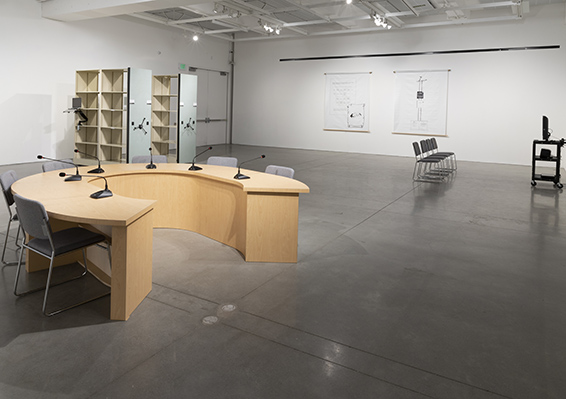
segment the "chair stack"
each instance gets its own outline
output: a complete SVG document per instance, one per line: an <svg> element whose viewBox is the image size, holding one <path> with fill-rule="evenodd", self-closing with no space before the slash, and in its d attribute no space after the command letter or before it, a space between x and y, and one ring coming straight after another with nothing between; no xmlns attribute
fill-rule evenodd
<svg viewBox="0 0 566 399"><path fill-rule="evenodd" d="M442 152L438 151L438 146L435 138L420 140L420 145L416 142L412 143L416 159L413 174L413 181L436 182L443 182L446 178L454 173L457 169L456 155L452 152Z"/></svg>

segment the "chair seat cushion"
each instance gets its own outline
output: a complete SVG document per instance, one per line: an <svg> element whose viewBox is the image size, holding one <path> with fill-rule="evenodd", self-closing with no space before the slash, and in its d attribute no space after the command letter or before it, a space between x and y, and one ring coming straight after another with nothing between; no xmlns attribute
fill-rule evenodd
<svg viewBox="0 0 566 399"><path fill-rule="evenodd" d="M95 233L83 228L75 227L52 233L52 237L55 251L54 255L56 256L98 243L106 240L105 236ZM34 238L28 242L27 246L48 257L51 257L51 247L48 239L40 239Z"/></svg>

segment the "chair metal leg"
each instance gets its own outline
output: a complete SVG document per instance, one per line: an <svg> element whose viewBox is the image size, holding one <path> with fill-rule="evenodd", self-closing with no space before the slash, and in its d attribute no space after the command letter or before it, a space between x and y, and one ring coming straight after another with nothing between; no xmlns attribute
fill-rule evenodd
<svg viewBox="0 0 566 399"><path fill-rule="evenodd" d="M17 290L21 268L21 262L23 255L23 249L20 254L20 259L18 263L18 267L16 272L16 276L14 288L14 295L18 296L22 296L44 290L48 290L48 286L35 288L27 291L18 293ZM87 274L87 270L83 270L83 272L79 275L57 283L53 284L49 284L49 287L53 287L67 283L78 279L83 277ZM51 270L49 270L48 275L48 282L50 281L51 275ZM25 236L22 240L22 244L25 239ZM51 259L50 266L53 261Z"/></svg>
<svg viewBox="0 0 566 399"><path fill-rule="evenodd" d="M12 221L12 216L10 215L7 228L4 242L4 246L3 248L1 261L5 266L16 265L19 263L16 261L10 262L6 262L5 259L5 253L6 251L9 234ZM18 247L17 242L19 235L19 227L18 229L16 239L16 245L19 249L19 245Z"/></svg>
<svg viewBox="0 0 566 399"><path fill-rule="evenodd" d="M44 315L49 317L63 312L82 305L104 297L110 295L110 292L104 293L75 304L62 308L56 310L48 313L46 311L47 300L52 268L53 261L53 257L52 257L49 270L48 279L45 291L43 306L42 311ZM83 247L82 252L83 252L84 268L84 272L79 278L85 275L88 272L87 265L86 251Z"/></svg>
<svg viewBox="0 0 566 399"><path fill-rule="evenodd" d="M14 295L19 296L23 294L17 294L17 288L20 274L21 268L22 259L23 255L23 248L20 252L19 260L17 266L15 282L14 287ZM22 243L23 245L23 241L25 238L22 239Z"/></svg>
<svg viewBox="0 0 566 399"><path fill-rule="evenodd" d="M11 217L8 222L8 226L6 232L3 249L2 256L1 261L2 259L2 263L5 263L4 259L5 255L6 248L9 234L9 230L11 225Z"/></svg>
<svg viewBox="0 0 566 399"><path fill-rule="evenodd" d="M42 309L43 315L47 315L45 311L47 302L50 285L51 278L52 274L54 258L54 254L53 253L50 259L50 262L47 280L45 288L44 299Z"/></svg>
<svg viewBox="0 0 566 399"><path fill-rule="evenodd" d="M110 271L112 268L112 261L111 250L111 246L109 242L107 244L107 250L109 261Z"/></svg>

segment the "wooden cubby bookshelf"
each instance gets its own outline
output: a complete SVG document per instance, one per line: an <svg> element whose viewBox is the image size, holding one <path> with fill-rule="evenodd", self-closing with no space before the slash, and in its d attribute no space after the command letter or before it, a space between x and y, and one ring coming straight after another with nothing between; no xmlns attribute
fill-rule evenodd
<svg viewBox="0 0 566 399"><path fill-rule="evenodd" d="M106 163L124 162L126 125L127 113L126 105L128 69L98 69L96 70L82 70L76 71L76 95L82 99L82 109L88 118L88 122L82 124L75 134L75 145L78 150L99 158ZM96 159L75 152L75 161L84 164L96 164Z"/></svg>
<svg viewBox="0 0 566 399"><path fill-rule="evenodd" d="M152 132L151 137L154 154L163 155L167 156L169 162L176 162L177 138L178 100L178 95L179 79L178 75L154 75L152 81Z"/></svg>

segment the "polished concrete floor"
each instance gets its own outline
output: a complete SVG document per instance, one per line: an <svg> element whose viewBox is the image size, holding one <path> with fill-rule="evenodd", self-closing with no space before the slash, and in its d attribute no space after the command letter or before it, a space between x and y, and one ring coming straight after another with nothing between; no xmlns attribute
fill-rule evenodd
<svg viewBox="0 0 566 399"><path fill-rule="evenodd" d="M294 167L297 179L307 183L312 192L300 196L298 264L245 263L238 251L188 231L154 230L153 290L127 322L110 321L108 297L48 319L40 314L41 293L16 299L12 293L15 267L3 266L0 278L0 398L359 398L534 399L566 397L566 217L561 193L546 182L530 188L530 167L460 162L457 175L443 184L412 183L413 160L409 158L244 146L215 147L214 155L231 154L244 161L264 153L268 158L247 164L247 168L261 170L271 163ZM13 168L22 176L41 171L38 164L1 166L0 172ZM4 232L6 213L2 210L0 226ZM16 259L12 248L7 257Z"/></svg>

